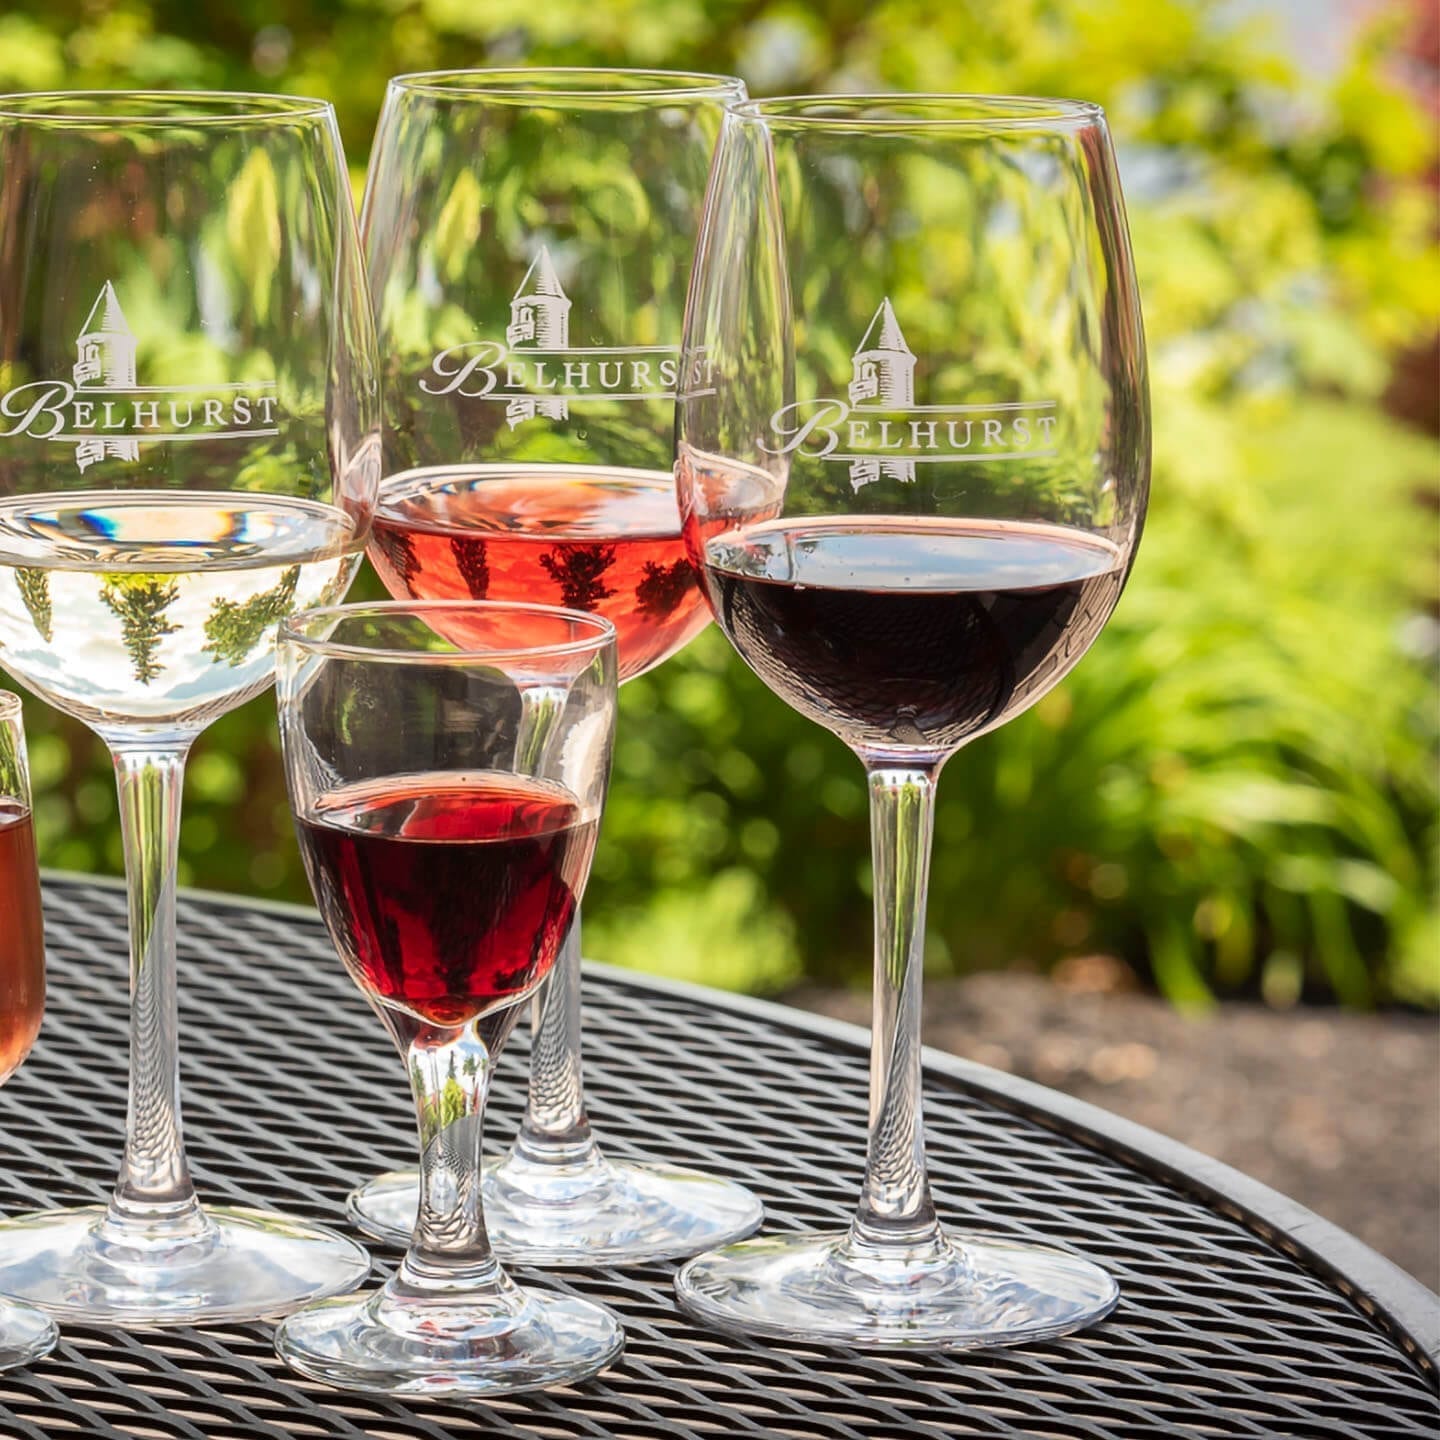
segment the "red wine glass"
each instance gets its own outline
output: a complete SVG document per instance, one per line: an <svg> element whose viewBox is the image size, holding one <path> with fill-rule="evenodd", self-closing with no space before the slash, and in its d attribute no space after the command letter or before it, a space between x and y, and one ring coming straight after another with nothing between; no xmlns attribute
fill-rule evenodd
<svg viewBox="0 0 1440 1440"><path fill-rule="evenodd" d="M12 692L0 691L0 916L5 918L0 927L0 1084L16 1071L32 1047L40 1030L45 998L45 962L38 863L31 812L31 800L21 701ZM40 1309L0 1295L0 1371L27 1364L46 1355L57 1343L58 1333L54 1323Z"/></svg>
<svg viewBox="0 0 1440 1440"><path fill-rule="evenodd" d="M369 556L395 597L540 601L602 614L615 623L622 683L666 659L710 622L696 573L683 543L670 468L683 301L708 168L725 103L745 93L736 79L664 72L532 69L423 74L392 81L377 134L362 221L381 337L385 478ZM528 1106L515 1147L487 1175L487 1207L496 1248L508 1258L549 1265L625 1264L688 1255L754 1231L763 1212L751 1191L722 1177L602 1154L587 1120L581 1065L579 925L536 1002ZM367 1233L392 1241L408 1233L417 1201L413 1171L375 1178L352 1194L349 1213Z"/></svg>
<svg viewBox="0 0 1440 1440"><path fill-rule="evenodd" d="M537 605L393 603L317 608L289 618L281 632L276 675L282 750L301 849L310 883L340 958L387 1028L410 1074L421 1136L420 1195L411 1243L397 1275L378 1290L317 1303L289 1317L277 1333L277 1353L301 1372L340 1387L401 1394L476 1395L535 1389L582 1379L610 1364L623 1347L623 1332L610 1311L577 1298L517 1287L489 1248L481 1194L481 1124L491 1073L521 1007L556 961L574 919L589 871L609 771L615 708L615 629L602 618Z"/></svg>
<svg viewBox="0 0 1440 1440"><path fill-rule="evenodd" d="M690 387L678 406L676 477L688 541L718 622L745 662L786 702L849 744L869 774L876 914L869 1154L859 1207L848 1230L757 1238L695 1258L676 1277L683 1305L720 1327L811 1342L947 1349L1012 1343L1070 1332L1108 1313L1119 1295L1110 1275L1071 1252L941 1228L926 1175L921 1106L921 975L934 794L940 767L963 745L1012 719L1057 684L1097 637L1121 594L1145 517L1151 447L1142 326L1121 194L1103 114L1094 105L1065 101L927 95L747 101L727 114L708 193L685 324L685 356L704 355L707 384ZM775 500L768 518L753 518L754 495L768 489Z"/></svg>

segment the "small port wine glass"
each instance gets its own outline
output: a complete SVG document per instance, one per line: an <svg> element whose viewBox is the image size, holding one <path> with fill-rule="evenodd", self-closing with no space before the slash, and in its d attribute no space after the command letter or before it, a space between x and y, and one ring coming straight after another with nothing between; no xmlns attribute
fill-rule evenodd
<svg viewBox="0 0 1440 1440"><path fill-rule="evenodd" d="M623 1332L611 1312L581 1299L515 1285L488 1244L481 1187L481 1125L492 1069L525 1001L557 962L586 883L609 772L615 708L615 628L600 618L543 606L392 602L316 609L291 617L281 635L277 687L284 763L303 857L314 894L340 957L388 1030L406 1065L416 1101L421 1153L419 1206L410 1245L397 1274L378 1290L317 1303L289 1317L277 1334L277 1353L300 1371L340 1387L402 1394L473 1395L525 1390L579 1380L610 1364L623 1347Z"/></svg>

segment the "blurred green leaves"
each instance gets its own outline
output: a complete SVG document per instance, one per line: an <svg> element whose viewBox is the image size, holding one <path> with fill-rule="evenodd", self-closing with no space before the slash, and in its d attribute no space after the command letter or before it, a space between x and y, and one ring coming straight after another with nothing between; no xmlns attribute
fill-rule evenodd
<svg viewBox="0 0 1440 1440"><path fill-rule="evenodd" d="M440 210L432 243L435 256L446 278L453 280L463 272L469 253L479 233L482 198L481 188L472 170L466 169L456 176L448 197Z"/></svg>
<svg viewBox="0 0 1440 1440"><path fill-rule="evenodd" d="M0 15L0 83L13 90L40 90L61 86L65 81L65 61L62 37L45 29L39 22L21 14Z"/></svg>
<svg viewBox="0 0 1440 1440"><path fill-rule="evenodd" d="M256 147L242 165L228 195L227 238L249 292L256 322L263 324L268 320L272 282L279 266L282 237L279 212L279 192L273 164L267 151Z"/></svg>
<svg viewBox="0 0 1440 1440"><path fill-rule="evenodd" d="M1440 254L1435 233L1433 120L1397 82L1396 47L1416 6L1384 6L1332 79L1299 76L1259 21L1237 26L1205 0L771 0L553 0L235 0L208 8L165 0L12 0L0 22L0 86L203 85L316 94L335 101L353 164L362 165L388 76L425 67L526 64L658 65L744 73L758 92L872 87L1083 95L1107 105L1120 151L1150 343L1156 439L1153 509L1132 582L1109 628L1061 691L948 765L941 788L930 917L932 965L957 970L1104 950L1121 956L1179 1001L1203 1004L1214 991L1369 1002L1440 1000L1440 911L1437 907L1437 447L1376 408L1397 354L1440 326ZM865 788L854 758L766 692L712 631L674 661L625 687L614 783L586 908L588 951L602 958L737 988L781 986L800 974L859 981L870 965ZM265 697L217 722L198 744L187 784L182 880L306 899L277 760L272 699ZM120 862L111 773L101 748L80 727L27 703L39 833L48 864L114 871ZM277 196L273 178L246 172L226 219L254 239L247 282L261 292ZM460 181L435 246L437 264L458 264L477 220ZM379 592L368 571L354 594Z"/></svg>

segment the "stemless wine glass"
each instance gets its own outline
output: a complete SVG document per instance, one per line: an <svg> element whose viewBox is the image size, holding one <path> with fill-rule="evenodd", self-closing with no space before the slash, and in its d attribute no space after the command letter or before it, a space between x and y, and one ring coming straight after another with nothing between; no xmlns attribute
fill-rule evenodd
<svg viewBox="0 0 1440 1440"><path fill-rule="evenodd" d="M1140 313L1116 168L1101 110L1071 101L927 96L862 96L746 102L727 116L707 201L686 320L686 351L704 352L710 382L680 399L675 470L687 535L719 623L744 660L782 699L847 742L869 773L876 922L869 1154L860 1206L848 1231L756 1239L696 1258L676 1277L680 1300L700 1318L737 1331L881 1347L960 1348L1064 1334L1109 1312L1119 1293L1110 1277L1086 1260L1057 1250L941 1230L926 1179L921 1110L920 1019L925 902L935 780L951 753L1032 705L1081 658L1117 602L1141 531L1148 489L1149 419ZM780 504L775 518L755 524L747 516L754 490L767 484Z"/></svg>
<svg viewBox="0 0 1440 1440"><path fill-rule="evenodd" d="M0 1085L14 1073L31 1049L39 1032L45 1000L45 962L38 862L31 815L31 796L20 699L9 691L0 691L0 1058ZM59 1334L53 1322L38 1308L0 1296L0 1371L26 1364L46 1355L56 1344Z"/></svg>
<svg viewBox="0 0 1440 1440"><path fill-rule="evenodd" d="M378 394L373 326L339 136L331 107L318 101L270 96L101 92L0 96L0 663L32 692L90 726L115 758L129 891L131 1006L130 1093L124 1158L110 1205L27 1215L0 1224L0 1288L73 1320L132 1324L258 1318L357 1285L369 1267L364 1250L340 1234L256 1210L199 1207L183 1150L178 1087L174 933L177 841L183 760L208 722L260 692L272 679L274 630L284 613L344 594L367 539L378 473Z"/></svg>
<svg viewBox="0 0 1440 1440"><path fill-rule="evenodd" d="M423 74L392 81L377 135L362 219L382 349L385 470L370 557L395 596L537 600L602 613L617 626L621 682L650 669L689 641L710 619L684 547L670 471L683 302L708 169L725 102L744 95L739 80L640 70L525 70ZM586 1119L581 1069L579 924L535 1004L529 1102L516 1146L487 1176L487 1205L496 1246L505 1257L552 1265L620 1264L686 1255L752 1232L761 1220L760 1202L740 1185L693 1171L602 1156ZM395 1172L364 1185L351 1197L351 1214L367 1232L394 1241L408 1233L416 1207L414 1172ZM696 358L694 383L704 384L704 357Z"/></svg>
<svg viewBox="0 0 1440 1440"><path fill-rule="evenodd" d="M301 849L316 900L349 973L387 1026L412 1078L421 1142L421 1197L411 1245L396 1277L377 1292L323 1301L292 1316L276 1335L279 1355L307 1374L344 1387L400 1393L472 1394L531 1389L586 1377L619 1355L624 1336L611 1313L579 1298L521 1290L504 1274L489 1248L481 1199L481 1125L492 1067L524 1000L552 966L571 927L589 870L610 764L615 702L615 628L601 618L539 605L394 603L317 609L292 617L281 634L278 686L282 745Z"/></svg>

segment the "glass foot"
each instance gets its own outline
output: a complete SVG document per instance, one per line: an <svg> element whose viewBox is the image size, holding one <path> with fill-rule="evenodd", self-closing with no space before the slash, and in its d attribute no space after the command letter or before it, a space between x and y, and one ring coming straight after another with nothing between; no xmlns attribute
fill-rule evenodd
<svg viewBox="0 0 1440 1440"><path fill-rule="evenodd" d="M553 1267L635 1264L690 1256L750 1235L764 1219L760 1199L737 1183L696 1172L594 1156L574 1165L534 1162L512 1152L503 1161L486 1166L483 1195L487 1226L494 1249L504 1262ZM417 1176L412 1170L385 1173L352 1192L346 1205L349 1216L366 1234L402 1247L409 1242L417 1207Z"/></svg>
<svg viewBox="0 0 1440 1440"><path fill-rule="evenodd" d="M607 1309L578 1298L522 1289L506 1278L482 1299L460 1296L439 1300L396 1299L390 1287L313 1304L282 1321L275 1338L277 1355L300 1373L340 1388L393 1394L450 1397L514 1393L581 1381L599 1372L620 1356L625 1338L618 1320Z"/></svg>
<svg viewBox="0 0 1440 1440"><path fill-rule="evenodd" d="M333 1231L262 1211L218 1206L206 1209L200 1234L177 1239L159 1226L152 1232L116 1239L105 1224L106 1208L94 1207L33 1213L0 1221L0 1293L17 1297L64 1321L110 1325L158 1325L252 1320L278 1316L310 1301L356 1289L370 1269L369 1255L359 1244Z"/></svg>
<svg viewBox="0 0 1440 1440"><path fill-rule="evenodd" d="M877 1349L953 1350L1017 1344L1067 1334L1102 1318L1115 1307L1120 1294L1114 1279L1094 1264L1066 1252L971 1234L943 1234L935 1244L899 1256L858 1245L847 1231L830 1234L810 1233L755 1239L691 1259L676 1275L676 1293L683 1307L702 1322L736 1333Z"/></svg>
<svg viewBox="0 0 1440 1440"><path fill-rule="evenodd" d="M0 1372L27 1365L41 1358L52 1350L58 1339L57 1327L49 1317L34 1307L0 1297Z"/></svg>

